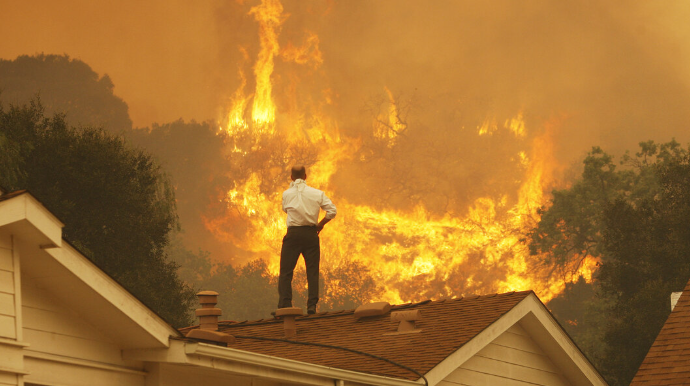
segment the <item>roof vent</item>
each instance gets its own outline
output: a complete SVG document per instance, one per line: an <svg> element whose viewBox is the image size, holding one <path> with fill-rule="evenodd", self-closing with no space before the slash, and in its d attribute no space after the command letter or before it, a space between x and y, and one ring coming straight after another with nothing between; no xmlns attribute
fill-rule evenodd
<svg viewBox="0 0 690 386"><path fill-rule="evenodd" d="M421 314L420 310L412 310L408 311L397 311L391 313L391 322L400 322L397 331L393 333L389 333L384 335L393 335L407 333L417 333L421 331L421 329L415 329L415 322L421 320Z"/></svg>
<svg viewBox="0 0 690 386"><path fill-rule="evenodd" d="M295 317L303 315L301 308L295 307L289 307L285 308L280 308L276 311L275 316L277 318L281 318L284 320L283 325L284 323L285 337L288 338L292 338L296 337L296 328Z"/></svg>
<svg viewBox="0 0 690 386"><path fill-rule="evenodd" d="M218 293L214 291L202 291L196 294L202 307L194 312L200 321L200 328L206 330L218 330L218 319L222 312L220 308L216 308Z"/></svg>
<svg viewBox="0 0 690 386"><path fill-rule="evenodd" d="M679 299L682 294L682 292L672 292L671 297L671 312L674 309Z"/></svg>
<svg viewBox="0 0 690 386"><path fill-rule="evenodd" d="M214 291L202 291L197 294L202 308L196 310L195 313L200 321L199 329L193 329L188 332L186 337L191 338L226 343L235 343L234 336L218 331L218 318L222 313L221 309L216 308L218 293Z"/></svg>
<svg viewBox="0 0 690 386"><path fill-rule="evenodd" d="M367 317L384 315L391 310L391 305L387 302L374 302L359 306L354 313L354 317L357 319Z"/></svg>

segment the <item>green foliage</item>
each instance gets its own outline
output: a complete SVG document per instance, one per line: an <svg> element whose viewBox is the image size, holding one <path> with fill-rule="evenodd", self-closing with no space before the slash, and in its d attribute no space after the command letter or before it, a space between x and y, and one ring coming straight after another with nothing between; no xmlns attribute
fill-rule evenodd
<svg viewBox="0 0 690 386"><path fill-rule="evenodd" d="M683 290L690 276L690 225L687 220L690 213L690 158L686 152L679 152L677 155L657 164L655 168L660 186L658 196L633 203L620 199L610 204L604 212L603 243L608 261L600 268L599 278L603 290L614 302L608 321L605 338L607 354L602 364L605 369L618 369L611 377L616 384L625 385L631 380L670 312L670 292Z"/></svg>
<svg viewBox="0 0 690 386"><path fill-rule="evenodd" d="M651 141L640 143L641 150L633 157L626 153L618 167L611 156L598 147L594 147L584 160L582 176L568 188L554 191L550 207L540 209L541 219L536 228L529 233L529 246L531 253L544 255L559 266L575 271L585 257L605 258L600 249L603 210L608 204L618 199L633 203L654 197L659 193L658 177L655 171L657 166L688 154L683 148L674 140L658 146Z"/></svg>
<svg viewBox="0 0 690 386"><path fill-rule="evenodd" d="M244 320L270 317L270 312L275 311L277 302L277 277L272 276L265 261L258 259L244 265L235 270L231 270L229 266L223 269L236 272L234 279L231 283L232 286L227 301L229 312L236 320Z"/></svg>
<svg viewBox="0 0 690 386"><path fill-rule="evenodd" d="M566 265L576 259L580 259L586 256L600 256L597 248L599 241L599 225L602 206L606 204L610 198L620 194L621 182L620 175L615 172L616 166L612 161L612 157L605 153L596 146L587 156L583 162L584 168L582 179L577 181L571 188L553 191L552 205L546 210L540 209L541 218L537 227L530 233L530 251L534 254L543 254L549 258L553 258L558 265ZM579 265L580 261L575 264Z"/></svg>
<svg viewBox="0 0 690 386"><path fill-rule="evenodd" d="M2 180L6 186L13 186L17 184L20 178L23 178L23 171L21 166L20 149L16 142L9 141L3 133L0 133L0 169L3 175ZM2 114L2 107L0 104L0 114Z"/></svg>
<svg viewBox="0 0 690 386"><path fill-rule="evenodd" d="M170 238L170 242L166 248L166 255L179 266L178 271L178 275L180 279L187 283L197 283L210 278L215 267L210 259L210 252L199 250L195 253L187 249L184 245L179 232Z"/></svg>
<svg viewBox="0 0 690 386"><path fill-rule="evenodd" d="M551 207L543 210L541 221L531 234L531 250L535 253L544 253L559 266L574 269L585 256L599 257L601 264L592 283L581 281L567 285L565 292L548 303L555 315L577 343L600 370L611 385L628 385L670 312L669 297L671 292L682 290L690 277L690 226L687 220L690 215L690 153L674 141L659 145L649 141L640 144L640 151L633 156L627 154L622 158L621 167L617 168L610 156L597 147L585 158L583 176L569 188L555 192Z"/></svg>
<svg viewBox="0 0 690 386"><path fill-rule="evenodd" d="M377 299L382 294L382 287L378 286L375 280L371 275L368 267L357 261L351 261L347 260L339 265L327 270L323 273L325 280L325 294L323 304L320 305L320 310L330 310L353 309L361 305Z"/></svg>
<svg viewBox="0 0 690 386"><path fill-rule="evenodd" d="M131 129L132 123L129 117L127 104L121 99L113 94L114 85L107 75L100 77L85 63L77 59L72 59L65 55L47 55L41 54L34 56L21 55L14 60L0 60L0 90L2 90L2 100L18 105L28 103L39 94L48 116L57 113L64 114L68 124L107 128L110 132L118 133Z"/></svg>
<svg viewBox="0 0 690 386"><path fill-rule="evenodd" d="M174 184L179 216L184 229L184 236L186 241L198 235L198 230L206 230L202 220L209 207L217 203L217 197L222 196L229 190L231 182L226 176L230 166L226 156L225 137L219 133L217 127L209 123L185 122L179 121L161 125L154 124L151 129L134 129L126 136L135 144L144 148L158 160L170 176ZM197 231L193 236L188 233Z"/></svg>
<svg viewBox="0 0 690 386"><path fill-rule="evenodd" d="M51 118L45 118L40 103L33 101L30 105L21 107L12 106L6 111L0 108L0 133L16 152L15 157L20 170L13 174L0 172L0 184L12 189L27 189L66 224L62 235L74 243L92 260L150 307L177 327L190 323L187 312L193 301L193 292L177 278L177 266L166 258L165 251L169 233L178 228L173 191L165 175L148 154L131 148L123 139L111 135L100 129L85 127L77 129L68 126L63 115L56 115Z"/></svg>
<svg viewBox="0 0 690 386"><path fill-rule="evenodd" d="M581 275L577 280L566 284L564 291L546 304L552 313L580 348L597 368L602 369L601 361L604 356L604 347L602 343L605 332L606 324L602 322L602 316L606 313L610 306L606 298L599 296L598 288L586 282Z"/></svg>

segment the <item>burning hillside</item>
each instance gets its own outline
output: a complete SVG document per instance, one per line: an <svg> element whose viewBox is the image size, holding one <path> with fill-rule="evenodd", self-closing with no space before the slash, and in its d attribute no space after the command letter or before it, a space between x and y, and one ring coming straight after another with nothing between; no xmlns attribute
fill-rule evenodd
<svg viewBox="0 0 690 386"><path fill-rule="evenodd" d="M235 92L220 129L228 133L227 147L232 167L228 174L235 187L219 198L223 210L206 216L206 226L215 236L269 262L272 271L277 273L280 242L285 232L285 221L280 204L281 194L289 181L289 167L296 163L308 166L308 184L326 191L339 208L339 216L322 235L322 263L333 267L351 259L363 263L384 287L386 301L397 302L468 294L534 289L542 299L548 300L562 290L563 278L550 275L550 269L540 264L540 257L530 256L520 237L538 221L537 209L545 202L544 193L551 188L557 163L553 155L552 133L558 129L558 122L547 122L530 129L521 113L501 119L484 110L485 119L477 120L476 115L441 112L427 123L415 118L416 109L435 107L414 97L398 98L388 88L382 87L383 99L368 101L369 128L343 131L330 112L338 108L337 93L326 86L313 93L313 76L323 61L317 34L307 31L303 44L278 44L282 25L290 20L278 0L266 0L248 11L259 25L260 45L250 78L248 68L239 68L240 86ZM294 65L281 67L286 73L276 72L276 60ZM585 276L591 276L591 267L583 267Z"/></svg>

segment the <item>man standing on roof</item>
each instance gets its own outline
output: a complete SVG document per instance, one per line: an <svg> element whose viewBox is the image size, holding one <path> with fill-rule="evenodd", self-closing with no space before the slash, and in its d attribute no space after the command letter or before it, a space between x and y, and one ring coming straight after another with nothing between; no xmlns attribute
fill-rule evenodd
<svg viewBox="0 0 690 386"><path fill-rule="evenodd" d="M320 247L319 234L327 223L335 217L337 212L335 206L323 191L307 186L306 181L307 176L305 167L300 165L292 166L290 188L283 192L282 207L287 214L287 232L283 239L281 253L279 282L278 286L279 294L279 301L278 308L292 307L292 286L293 272L301 253L304 258L306 267L308 286L308 314L316 314L316 308L319 298L319 275ZM322 220L318 221L320 208L327 212Z"/></svg>

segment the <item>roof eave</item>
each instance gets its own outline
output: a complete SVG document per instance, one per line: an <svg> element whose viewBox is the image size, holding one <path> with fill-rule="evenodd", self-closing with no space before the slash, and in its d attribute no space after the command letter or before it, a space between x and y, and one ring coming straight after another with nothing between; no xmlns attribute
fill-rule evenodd
<svg viewBox="0 0 690 386"><path fill-rule="evenodd" d="M123 357L127 359L147 362L164 362L199 366L251 376L315 385L332 386L334 382L339 380L375 386L415 386L424 385L423 381L412 381L346 370L267 355L237 349L198 342L172 340L169 348L164 353L159 350L123 350Z"/></svg>
<svg viewBox="0 0 690 386"><path fill-rule="evenodd" d="M112 324L113 336L119 336L126 347L134 347L150 345L157 347L166 347L169 342L169 336L183 336L91 261L62 239L62 229L64 224L27 191L19 191L16 195L0 201L0 231L14 236L18 243L25 243L24 253L20 256L22 277L27 278L39 284L67 306L77 311L93 325L102 326ZM92 312L94 304L102 307L99 312ZM128 329L123 329L123 324L127 325Z"/></svg>
<svg viewBox="0 0 690 386"><path fill-rule="evenodd" d="M346 370L287 359L230 348L201 343L187 343L185 347L186 354L197 355L273 368L291 372L296 372L302 374L309 374L318 377L326 378L331 382L334 380L340 380L378 386L418 386L424 382L406 380Z"/></svg>

